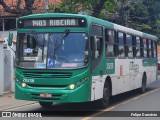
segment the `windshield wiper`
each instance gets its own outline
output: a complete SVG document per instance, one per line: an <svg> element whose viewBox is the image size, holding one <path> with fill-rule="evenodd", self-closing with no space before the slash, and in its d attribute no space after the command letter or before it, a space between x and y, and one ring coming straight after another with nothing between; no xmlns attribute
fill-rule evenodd
<svg viewBox="0 0 160 120"><path fill-rule="evenodd" d="M55 50L57 50L63 43L64 45L64 40L69 34L70 32L67 28L64 32L64 33L61 40L60 41L60 42L55 45Z"/></svg>
<svg viewBox="0 0 160 120"><path fill-rule="evenodd" d="M64 45L64 40L69 34L70 32L67 28L64 32L64 33L60 41L61 42L57 42L55 43L54 52L54 59L56 59L56 52L63 43Z"/></svg>

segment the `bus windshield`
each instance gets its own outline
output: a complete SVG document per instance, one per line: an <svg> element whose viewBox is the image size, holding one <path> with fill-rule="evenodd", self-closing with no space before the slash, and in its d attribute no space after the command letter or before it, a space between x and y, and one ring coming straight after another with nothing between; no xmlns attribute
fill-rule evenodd
<svg viewBox="0 0 160 120"><path fill-rule="evenodd" d="M88 63L88 37L86 33L75 33L69 32L65 32L63 33L19 33L18 36L18 40L17 51L19 51L19 53L17 53L17 65L20 67L32 69L70 69L81 68L87 65Z"/></svg>

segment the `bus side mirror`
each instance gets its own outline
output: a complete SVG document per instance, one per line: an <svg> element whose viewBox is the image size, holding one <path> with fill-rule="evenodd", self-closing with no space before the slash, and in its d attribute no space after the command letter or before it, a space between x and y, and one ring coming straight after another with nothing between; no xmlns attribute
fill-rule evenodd
<svg viewBox="0 0 160 120"><path fill-rule="evenodd" d="M92 59L96 59L97 57L97 41L96 36L92 36L90 37L91 43L91 53Z"/></svg>
<svg viewBox="0 0 160 120"><path fill-rule="evenodd" d="M8 40L8 46L12 46L13 34L14 33L9 33Z"/></svg>

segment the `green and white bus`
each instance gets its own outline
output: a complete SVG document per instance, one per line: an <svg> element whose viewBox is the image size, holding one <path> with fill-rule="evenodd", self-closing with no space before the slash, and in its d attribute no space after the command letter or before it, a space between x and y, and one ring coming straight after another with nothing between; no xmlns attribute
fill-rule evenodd
<svg viewBox="0 0 160 120"><path fill-rule="evenodd" d="M157 80L157 37L155 36L125 27L103 20L91 16L76 14L50 13L44 14L37 14L21 17L17 20L17 33L16 56L15 63L16 61L16 68L15 72L16 76L15 87L15 98L17 99L35 101L39 101L40 105L44 107L48 107L55 103L62 103L85 102L93 101L97 100L102 107L106 107L108 105L110 97L122 93L139 88L143 92L145 92L146 86ZM10 32L9 36L9 40L8 44L11 45L12 35Z"/></svg>

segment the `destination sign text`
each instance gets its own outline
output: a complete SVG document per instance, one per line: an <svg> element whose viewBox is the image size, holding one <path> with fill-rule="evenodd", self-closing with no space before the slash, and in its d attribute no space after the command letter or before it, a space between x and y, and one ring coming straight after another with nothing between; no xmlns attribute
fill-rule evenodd
<svg viewBox="0 0 160 120"><path fill-rule="evenodd" d="M29 19L19 20L18 25L19 28L25 27L23 28L38 27L84 27L86 26L86 22L85 19L81 18L58 18L60 19L56 18L50 18L46 19L45 18L41 19Z"/></svg>

